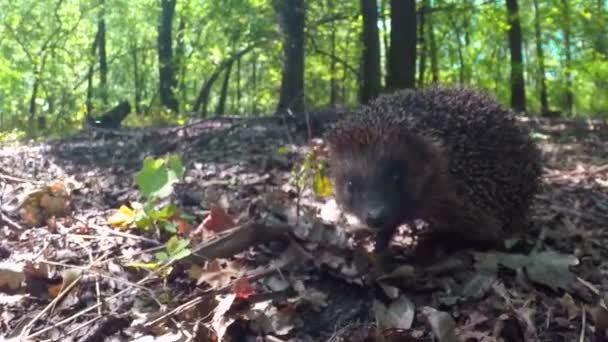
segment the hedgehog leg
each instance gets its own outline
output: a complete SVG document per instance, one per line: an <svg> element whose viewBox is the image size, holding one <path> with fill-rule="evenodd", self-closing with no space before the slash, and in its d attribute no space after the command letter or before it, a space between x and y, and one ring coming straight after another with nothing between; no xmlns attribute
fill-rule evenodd
<svg viewBox="0 0 608 342"><path fill-rule="evenodd" d="M486 212L471 205L465 204L465 201L452 198L440 200L436 202L430 214L429 220L431 224L430 230L431 234L442 238L444 237L449 239L458 238L452 241L452 245L456 241L468 247L471 245L476 247L491 248L499 248L503 245L502 223L491 215L491 213Z"/></svg>
<svg viewBox="0 0 608 342"><path fill-rule="evenodd" d="M395 229L385 229L378 231L375 237L375 246L373 256L373 267L381 273L386 272L390 270L391 260L392 260L390 252L389 247L390 242L394 234Z"/></svg>

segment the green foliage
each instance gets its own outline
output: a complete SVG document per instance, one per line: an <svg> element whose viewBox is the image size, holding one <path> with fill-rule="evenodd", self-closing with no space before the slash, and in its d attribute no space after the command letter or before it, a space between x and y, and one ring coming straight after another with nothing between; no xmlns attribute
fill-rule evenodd
<svg viewBox="0 0 608 342"><path fill-rule="evenodd" d="M180 157L176 155L170 155L166 157L155 159L147 156L144 160L142 168L135 176L135 181L146 200L142 209L137 211L134 222L137 229L147 230L151 227L158 227L168 233L173 235L169 240L165 251L159 252L155 255L159 262L164 262L168 260L180 259L186 257L190 254L190 249L188 248L189 240L178 238L179 231L178 226L181 221L188 222L194 221L193 217L182 213L178 207L172 203L161 205L157 205L158 201L169 196L173 190L173 185L181 180L183 177L185 170Z"/></svg>
<svg viewBox="0 0 608 342"><path fill-rule="evenodd" d="M169 196L173 189L173 185L183 177L184 171L184 167L179 156L173 155L165 158L154 159L148 156L144 160L142 170L135 175L135 182L140 188L143 195L149 199L163 198Z"/></svg>
<svg viewBox="0 0 608 342"><path fill-rule="evenodd" d="M157 39L161 9L158 1L96 0L68 1L0 1L0 131L13 132L20 137L28 137L70 134L81 127L87 101L89 71L93 71L91 81L91 103L93 116L104 112L120 101L128 100L136 111L123 122L128 126L179 124L186 121L203 84L228 60L241 50L257 45L232 65L225 113L255 115L272 112L278 99L283 58L276 17L270 0L178 1L173 23L173 52L180 114L171 114L159 106ZM504 104L510 103L510 72L505 1L466 0L455 2L427 0L433 10L426 18L432 21L436 43L440 82L446 84L461 82L490 91ZM358 104L359 75L361 51L361 18L358 0L315 0L307 2L304 79L307 106L313 108L330 105L333 93L336 105L348 107ZM568 0L570 14L573 86L576 116L607 115L608 107L608 43L607 37L608 7L603 1ZM551 110L564 111L566 90L562 0L539 1L547 83ZM538 57L535 48L533 0L518 0L523 31L526 90L527 101L532 112L539 111ZM93 52L99 21L102 17L106 25L106 43L108 71L106 88L101 82L99 51ZM379 24L382 49L382 66L386 65L386 44L390 44L390 5L382 10ZM212 115L219 99L219 92L225 72L221 72L211 89L207 110ZM418 53L429 52L429 26L426 27L424 40L419 40ZM423 86L431 83L431 58L427 55ZM38 117L46 118L47 128L36 127Z"/></svg>
<svg viewBox="0 0 608 342"><path fill-rule="evenodd" d="M161 262L165 262L171 260L178 260L187 257L191 254L191 250L189 248L189 240L183 239L178 238L177 236L173 236L167 243L167 247L165 251L157 252L154 256Z"/></svg>
<svg viewBox="0 0 608 342"><path fill-rule="evenodd" d="M315 195L321 197L328 197L333 191L333 186L326 172L325 161L321 158L319 158L318 151L314 149L307 153L304 159L301 163L296 163L293 168L290 177L289 183L301 190L305 188L310 182L310 184Z"/></svg>

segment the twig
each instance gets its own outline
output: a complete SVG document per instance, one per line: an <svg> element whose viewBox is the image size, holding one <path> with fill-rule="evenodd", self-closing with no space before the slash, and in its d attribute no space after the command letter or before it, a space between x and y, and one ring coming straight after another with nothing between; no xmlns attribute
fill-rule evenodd
<svg viewBox="0 0 608 342"><path fill-rule="evenodd" d="M563 213L587 219L592 221L596 223L602 223L603 221L602 219L597 217L597 215L591 215L593 214L583 212L568 208L557 205L550 205L550 209ZM602 215L600 216L605 219L607 219Z"/></svg>
<svg viewBox="0 0 608 342"><path fill-rule="evenodd" d="M66 318L55 324L49 327L43 329L28 336L27 337L28 340L41 335L58 327L68 323L77 318L91 311L102 305L99 302L71 316ZM157 275L166 268L174 264L176 260L172 259L171 261L161 266L137 282L137 285L141 285L150 279L154 276ZM128 287L107 298L106 302L108 302L115 299L133 289Z"/></svg>
<svg viewBox="0 0 608 342"><path fill-rule="evenodd" d="M78 221L89 226L90 227L99 231L101 231L109 233L109 234L119 236L136 240L140 240L157 245L161 244L156 240L144 237L128 233L118 231L110 229L106 227L101 226L94 224L89 224L79 219L75 219Z"/></svg>
<svg viewBox="0 0 608 342"><path fill-rule="evenodd" d="M18 182L32 184L42 184L42 182L33 180L30 180L22 178L12 176L3 174L0 174L0 178L3 179Z"/></svg>
<svg viewBox="0 0 608 342"><path fill-rule="evenodd" d="M23 230L23 227L17 223L15 222L2 212L0 212L0 218L5 222L14 228L18 230Z"/></svg>
<svg viewBox="0 0 608 342"><path fill-rule="evenodd" d="M25 326L20 335L20 340L23 340L25 335L28 334L34 325L43 315L56 306L56 304L68 294L71 290L82 278L82 274L73 281L56 296L53 300ZM29 340L31 337L30 335L27 339Z"/></svg>
<svg viewBox="0 0 608 342"><path fill-rule="evenodd" d="M585 337L586 319L586 311L583 304L581 304L582 309L581 328L579 339L579 342L583 342L585 341Z"/></svg>

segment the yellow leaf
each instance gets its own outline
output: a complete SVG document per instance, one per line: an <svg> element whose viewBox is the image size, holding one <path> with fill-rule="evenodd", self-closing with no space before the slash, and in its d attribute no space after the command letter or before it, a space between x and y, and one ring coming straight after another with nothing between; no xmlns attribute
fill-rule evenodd
<svg viewBox="0 0 608 342"><path fill-rule="evenodd" d="M146 269L153 270L159 267L159 264L157 263L147 263L137 262L127 263L128 268L129 267L142 268Z"/></svg>
<svg viewBox="0 0 608 342"><path fill-rule="evenodd" d="M135 212L126 206L122 205L117 212L108 218L108 222L111 226L125 228L134 221L135 217Z"/></svg>

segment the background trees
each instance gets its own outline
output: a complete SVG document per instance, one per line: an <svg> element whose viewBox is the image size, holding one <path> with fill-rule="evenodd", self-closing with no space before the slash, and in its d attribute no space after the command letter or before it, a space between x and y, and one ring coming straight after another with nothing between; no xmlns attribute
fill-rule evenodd
<svg viewBox="0 0 608 342"><path fill-rule="evenodd" d="M233 114L253 115L277 113L289 109L296 113L324 106L354 106L370 100L382 92L400 88L425 87L433 83L450 84L461 83L486 89L507 105L533 113L575 115L605 115L608 111L608 41L606 29L608 10L605 1L561 0L465 0L453 1L431 0L299 0L286 6L286 0L235 0L213 1L151 0L88 0L18 1L0 0L0 128L28 127L37 122L46 122L51 129L77 127L87 113L98 114L127 99L136 113L129 116L131 122L147 122L158 116L171 120L182 117Z"/></svg>

